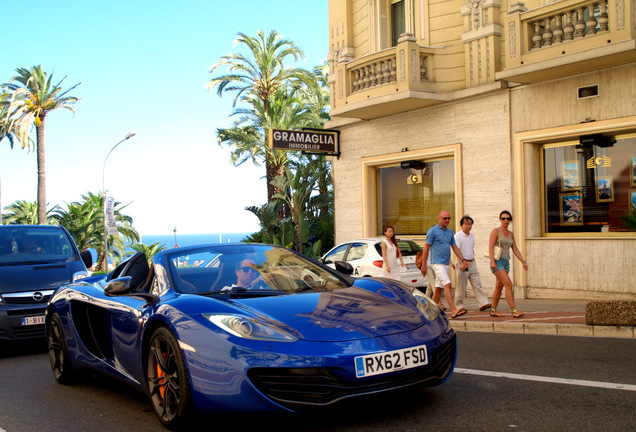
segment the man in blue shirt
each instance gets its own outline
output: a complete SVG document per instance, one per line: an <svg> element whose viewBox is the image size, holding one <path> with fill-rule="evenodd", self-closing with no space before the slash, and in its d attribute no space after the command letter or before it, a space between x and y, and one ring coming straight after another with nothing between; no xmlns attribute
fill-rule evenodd
<svg viewBox="0 0 636 432"><path fill-rule="evenodd" d="M451 286L451 282L448 273L448 268L450 264L451 252L451 247L460 261L460 270L463 271L468 265L455 241L454 234L448 227L451 218L449 212L442 210L438 216L438 223L428 231L424 248L421 272L425 276L427 272L426 266L429 250L431 251L431 265L434 271L436 280L433 301L439 303L441 295L441 287L444 288L445 297L451 309L452 314L450 318L455 318L467 313L466 308L457 309L453 301Z"/></svg>

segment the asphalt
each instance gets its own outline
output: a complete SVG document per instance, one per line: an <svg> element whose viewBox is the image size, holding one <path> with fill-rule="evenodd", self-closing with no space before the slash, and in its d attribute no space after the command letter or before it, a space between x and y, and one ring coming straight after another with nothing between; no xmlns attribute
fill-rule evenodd
<svg viewBox="0 0 636 432"><path fill-rule="evenodd" d="M576 336L591 337L636 338L636 326L611 326L585 325L585 308L587 301L583 300L522 299L516 299L516 306L519 311L526 314L520 318L513 318L506 300L502 298L496 310L506 316L499 318L489 316L488 310L480 312L478 304L474 298L467 298L464 302L464 308L468 311L465 315L449 320L453 328L457 331L527 334ZM449 308L447 314L450 319Z"/></svg>

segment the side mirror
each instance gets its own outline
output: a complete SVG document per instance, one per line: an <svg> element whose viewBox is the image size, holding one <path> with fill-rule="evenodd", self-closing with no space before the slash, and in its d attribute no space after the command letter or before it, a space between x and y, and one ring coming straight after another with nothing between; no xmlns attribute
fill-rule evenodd
<svg viewBox="0 0 636 432"><path fill-rule="evenodd" d="M114 279L107 283L104 289L104 294L111 296L119 296L117 295L127 294L131 292L131 286L132 277L126 275L125 277Z"/></svg>
<svg viewBox="0 0 636 432"><path fill-rule="evenodd" d="M93 265L93 261L91 252L89 250L85 250L80 253L80 255L82 260L85 265L85 266L88 270Z"/></svg>
<svg viewBox="0 0 636 432"><path fill-rule="evenodd" d="M336 261L334 262L335 266L335 269L339 272L348 275L352 275L354 270L352 265L350 263L343 261Z"/></svg>

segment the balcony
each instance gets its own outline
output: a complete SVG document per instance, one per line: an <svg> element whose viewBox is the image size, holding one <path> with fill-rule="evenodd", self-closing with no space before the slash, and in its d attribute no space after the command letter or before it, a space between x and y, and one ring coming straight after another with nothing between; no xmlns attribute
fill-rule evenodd
<svg viewBox="0 0 636 432"><path fill-rule="evenodd" d="M330 112L331 116L369 119L381 117L424 107L443 102L445 96L436 94L436 87L433 75L434 71L434 48L425 48L407 40L394 47L347 62L336 62L332 69L332 99L334 103Z"/></svg>
<svg viewBox="0 0 636 432"><path fill-rule="evenodd" d="M506 52L504 69L496 74L496 79L525 83L538 82L624 64L636 61L636 40L634 26L634 3L623 0L564 0L532 10L526 10L522 3L516 3L509 9L506 21Z"/></svg>

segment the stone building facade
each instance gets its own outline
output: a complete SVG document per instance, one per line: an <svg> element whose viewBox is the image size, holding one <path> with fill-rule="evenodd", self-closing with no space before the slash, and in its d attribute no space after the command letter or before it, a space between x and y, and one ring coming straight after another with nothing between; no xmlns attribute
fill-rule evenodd
<svg viewBox="0 0 636 432"><path fill-rule="evenodd" d="M531 298L636 299L636 233L629 230L621 218L636 199L636 0L580 0L509 2L502 0L443 1L431 0L329 0L330 42L329 50L332 121L326 127L340 130L340 157L333 161L337 242L381 234L383 225L392 224L399 235L421 242L441 209L450 211L455 232L462 214L475 218L476 255L484 286L492 290L494 283L484 251L501 209L511 210L517 243L530 265L527 273L516 262L510 272L519 295Z"/></svg>

